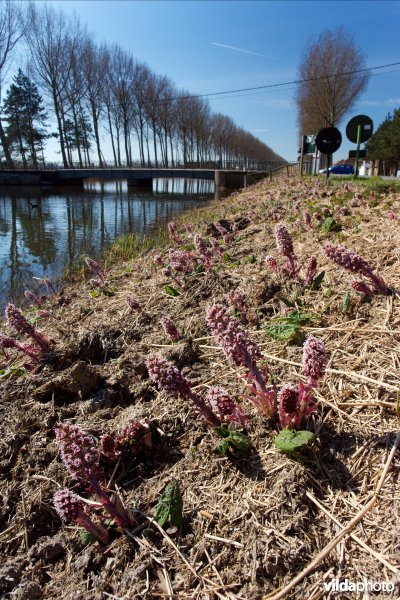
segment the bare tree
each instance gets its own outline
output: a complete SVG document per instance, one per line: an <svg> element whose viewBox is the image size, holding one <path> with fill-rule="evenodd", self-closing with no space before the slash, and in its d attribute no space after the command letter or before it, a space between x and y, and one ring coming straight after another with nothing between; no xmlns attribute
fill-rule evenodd
<svg viewBox="0 0 400 600"><path fill-rule="evenodd" d="M16 45L24 33L25 26L24 23L24 17L20 3L9 0L0 0L0 96L2 86L12 59L14 50ZM14 164L11 157L7 140L0 117L0 140L2 145L7 166L12 168Z"/></svg>
<svg viewBox="0 0 400 600"><path fill-rule="evenodd" d="M365 58L363 52L357 48L351 36L340 27L334 30L326 30L308 44L305 48L299 69L299 79L304 80L298 87L296 97L300 134L308 134L317 133L322 127L337 126L367 86L369 75L367 71L362 71L365 67Z"/></svg>
<svg viewBox="0 0 400 600"><path fill-rule="evenodd" d="M64 167L69 167L68 152L65 133L66 129L66 118L67 104L66 100L67 88L73 69L75 54L70 50L78 44L81 29L78 21L67 19L62 11L46 4L38 6L38 5L29 4L29 18L30 24L27 35L30 52L30 68L36 82L52 101L57 121L60 146Z"/></svg>

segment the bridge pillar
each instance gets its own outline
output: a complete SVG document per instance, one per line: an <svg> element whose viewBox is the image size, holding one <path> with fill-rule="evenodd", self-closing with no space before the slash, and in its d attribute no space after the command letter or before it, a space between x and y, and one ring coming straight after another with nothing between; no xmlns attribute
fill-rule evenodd
<svg viewBox="0 0 400 600"><path fill-rule="evenodd" d="M143 190L147 190L151 191L152 189L153 178L131 178L126 181L128 182L127 183L128 187L136 187Z"/></svg>

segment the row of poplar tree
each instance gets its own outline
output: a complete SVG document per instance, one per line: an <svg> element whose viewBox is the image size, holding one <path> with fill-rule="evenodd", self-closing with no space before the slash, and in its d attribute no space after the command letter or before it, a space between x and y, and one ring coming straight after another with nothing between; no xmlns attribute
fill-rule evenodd
<svg viewBox="0 0 400 600"><path fill-rule="evenodd" d="M13 166L17 160L26 165L37 165L44 162L46 140L51 136L57 137L63 167L88 165L94 162L106 166L103 140L108 138L112 154L112 162L115 166L132 165L173 167L179 164L184 166L257 167L276 161L282 163L283 159L253 135L239 127L226 115L212 112L208 99L191 95L187 90L178 89L168 77L155 74L148 65L138 61L127 51L118 45L98 44L77 17L70 17L57 7L40 3L26 5L10 0L0 0L0 84L4 82L5 69L15 47L25 45L27 60L23 70L19 70L5 95L0 118L0 138L5 166ZM55 132L49 133L49 123L55 123Z"/></svg>

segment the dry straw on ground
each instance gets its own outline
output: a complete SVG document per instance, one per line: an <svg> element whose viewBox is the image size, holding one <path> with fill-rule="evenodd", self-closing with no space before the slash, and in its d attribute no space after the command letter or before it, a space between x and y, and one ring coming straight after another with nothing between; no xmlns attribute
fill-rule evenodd
<svg viewBox="0 0 400 600"><path fill-rule="evenodd" d="M53 341L57 356L53 362L1 383L0 529L1 558L0 589L4 597L35 598L129 599L134 598L231 599L330 598L323 585L332 580L399 582L399 452L398 415L400 310L399 227L394 215L399 214L400 191L378 188L373 197L363 184L287 179L257 185L184 217L202 236L217 235L210 224L221 218L239 228L227 251L231 259L209 272L189 277L181 295L173 299L165 293L165 279L153 262L154 250L129 265L116 265L106 275L116 289L115 296L90 298L88 283L74 283L51 302L52 317L39 325ZM297 462L278 452L272 443L277 428L261 417L247 399L237 371L229 364L205 324L205 309L214 302L226 302L227 291L240 288L245 295L254 318L248 327L261 349L278 385L296 380L300 372L302 344L273 340L263 327L286 312L282 297L315 317L302 329L324 339L330 358L324 379L316 395L321 405L307 426L316 433L316 449ZM76 527L62 525L51 504L55 490L71 485L57 453L53 428L59 420L68 420L97 436L115 432L133 416L154 419L158 430L157 446L147 457L124 459L107 468L110 489L118 490L126 506L136 509L137 527L117 534L108 549L83 545ZM144 362L149 352L159 352L181 369L200 393L213 384L224 385L251 416L248 428L253 450L243 457L220 456L215 450L216 437L183 401L175 400L158 391L148 378ZM270 272L264 262L267 255L278 257L273 232L276 218L288 225L300 265L314 254L325 275L320 291L305 290L297 282ZM340 242L357 251L378 269L392 290L391 296L375 296L367 303L350 288L352 276L327 260L321 248L325 241ZM184 500L184 521L180 531L162 530L154 520L154 509L161 491L173 477L180 482ZM325 233L298 222L305 210L321 213L322 208L336 216L342 231ZM175 344L167 340L158 319L164 314L172 318L186 339ZM0 356L0 369L24 363L12 350ZM150 319L129 311L125 300L133 293ZM343 309L343 299L350 290L350 302ZM341 598L355 598L353 592L342 592ZM11 334L4 323L3 333Z"/></svg>

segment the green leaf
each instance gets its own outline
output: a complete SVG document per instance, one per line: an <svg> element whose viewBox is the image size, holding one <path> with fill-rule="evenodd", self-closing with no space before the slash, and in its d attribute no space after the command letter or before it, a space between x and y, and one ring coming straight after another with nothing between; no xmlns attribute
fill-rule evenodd
<svg viewBox="0 0 400 600"><path fill-rule="evenodd" d="M276 323L265 327L265 331L274 339L278 341L289 341L294 339L301 332L301 328L297 324L289 323Z"/></svg>
<svg viewBox="0 0 400 600"><path fill-rule="evenodd" d="M103 287L102 292L104 296L110 297L115 295L115 292L116 288L104 289Z"/></svg>
<svg viewBox="0 0 400 600"><path fill-rule="evenodd" d="M281 451L286 453L293 454L298 452L306 448L312 444L315 440L315 436L312 432L308 431L295 431L287 429L284 429L276 436L274 442L276 447Z"/></svg>
<svg viewBox="0 0 400 600"><path fill-rule="evenodd" d="M280 297L279 300L286 306L290 308L295 307L295 303L291 300L283 297Z"/></svg>
<svg viewBox="0 0 400 600"><path fill-rule="evenodd" d="M162 528L168 522L175 527L179 527L182 522L183 502L179 484L175 479L165 487L156 507L156 520Z"/></svg>
<svg viewBox="0 0 400 600"><path fill-rule="evenodd" d="M244 263L253 264L254 264L258 261L257 260L254 254L252 254L250 255L245 257L243 260Z"/></svg>
<svg viewBox="0 0 400 600"><path fill-rule="evenodd" d="M218 450L222 455L226 454L230 446L232 446L237 449L241 451L247 451L251 447L251 443L247 435L241 432L235 431L230 431L225 424L214 428L214 432L221 437L225 439L217 446Z"/></svg>
<svg viewBox="0 0 400 600"><path fill-rule="evenodd" d="M327 217L320 227L320 230L323 232L339 231L343 228L341 226L338 222L337 223L333 217Z"/></svg>
<svg viewBox="0 0 400 600"><path fill-rule="evenodd" d="M349 291L348 293L347 291L343 298L343 311L344 313L348 313L350 309L351 299Z"/></svg>
<svg viewBox="0 0 400 600"><path fill-rule="evenodd" d="M82 544L85 546L92 544L98 541L98 539L92 534L85 530L81 530L80 533L79 531Z"/></svg>
<svg viewBox="0 0 400 600"><path fill-rule="evenodd" d="M288 323L296 325L307 325L310 321L315 320L315 316L310 313L303 313L299 311L292 311L285 317L281 317L274 319L275 322L279 322Z"/></svg>
<svg viewBox="0 0 400 600"><path fill-rule="evenodd" d="M313 280L311 286L311 290L315 290L313 291L320 289L320 287L325 275L325 271L321 271Z"/></svg>
<svg viewBox="0 0 400 600"><path fill-rule="evenodd" d="M5 369L0 369L0 379L4 379L21 376L25 374L25 369L21 368L13 367L9 367Z"/></svg>
<svg viewBox="0 0 400 600"><path fill-rule="evenodd" d="M98 290L90 290L89 293L90 297L94 298L98 298L100 295L100 291Z"/></svg>
<svg viewBox="0 0 400 600"><path fill-rule="evenodd" d="M205 268L203 264L199 264L194 270L195 273L201 273L205 272Z"/></svg>
<svg viewBox="0 0 400 600"><path fill-rule="evenodd" d="M165 288L166 293L171 296L174 297L179 296L180 294L180 292L173 287L169 285L166 285Z"/></svg>

